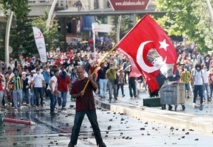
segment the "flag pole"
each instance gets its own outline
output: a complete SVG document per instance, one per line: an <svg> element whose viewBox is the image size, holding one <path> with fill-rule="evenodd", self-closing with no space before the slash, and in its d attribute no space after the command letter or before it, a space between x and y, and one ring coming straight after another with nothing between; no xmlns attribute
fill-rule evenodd
<svg viewBox="0 0 213 147"><path fill-rule="evenodd" d="M117 46L118 45L115 45L102 59L98 64L98 65L95 69L91 74L92 75L94 75L95 72L100 65L106 58L110 53L111 55L112 50L113 52L114 50ZM83 91L85 91L85 90L89 83L89 80L87 80L87 82L84 87Z"/></svg>

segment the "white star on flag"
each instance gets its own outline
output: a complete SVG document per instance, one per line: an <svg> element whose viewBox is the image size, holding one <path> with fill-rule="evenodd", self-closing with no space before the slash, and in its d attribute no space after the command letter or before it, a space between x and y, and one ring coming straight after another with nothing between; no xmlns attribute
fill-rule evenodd
<svg viewBox="0 0 213 147"><path fill-rule="evenodd" d="M160 41L159 40L160 46L159 48L162 48L167 51L167 47L169 46L166 42L165 38L162 42Z"/></svg>

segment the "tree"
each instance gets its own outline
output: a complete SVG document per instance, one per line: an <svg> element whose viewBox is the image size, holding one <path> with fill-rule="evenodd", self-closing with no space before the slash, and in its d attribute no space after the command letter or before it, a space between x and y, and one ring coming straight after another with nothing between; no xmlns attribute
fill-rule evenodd
<svg viewBox="0 0 213 147"><path fill-rule="evenodd" d="M212 23L210 23L210 17L207 5L205 0L196 0L198 1L190 0L157 0L155 2L158 10L162 11L166 11L166 15L164 17L160 18L157 20L160 25L167 31L169 35L182 35L186 37L197 44L197 50L204 52L206 52L212 49L213 49L213 45L212 34L213 30ZM213 2L213 0L210 1Z"/></svg>
<svg viewBox="0 0 213 147"><path fill-rule="evenodd" d="M32 22L32 26L38 27L42 32L45 39L45 42L47 46L46 47L47 51L51 50L53 48L59 47L63 45L64 44L63 39L63 35L58 32L58 23L55 19L53 22L51 27L50 28L46 28L46 21L48 16L46 11L45 14L42 16L33 18Z"/></svg>
<svg viewBox="0 0 213 147"><path fill-rule="evenodd" d="M120 27L120 38L119 39L123 38L131 29L133 26L133 21L131 19L131 15L125 15L121 16L121 25L119 25L123 27ZM120 41L116 39L117 34L119 31L117 31L117 26L118 28L117 24L119 24L118 19L119 21L119 16L111 16L110 18L112 22L113 28L112 27L112 32L110 34L111 39L115 42L116 42Z"/></svg>
<svg viewBox="0 0 213 147"><path fill-rule="evenodd" d="M8 15L9 10L14 12L14 18L13 25L11 31L10 42L10 46L12 46L14 50L13 54L14 56L18 56L22 51L22 48L19 47L23 46L23 49L29 49L27 48L28 44L29 34L31 26L28 19L28 14L30 11L30 9L28 5L28 0L20 0L16 1L12 0L0 0L0 4L2 4L2 9L7 20L9 13Z"/></svg>

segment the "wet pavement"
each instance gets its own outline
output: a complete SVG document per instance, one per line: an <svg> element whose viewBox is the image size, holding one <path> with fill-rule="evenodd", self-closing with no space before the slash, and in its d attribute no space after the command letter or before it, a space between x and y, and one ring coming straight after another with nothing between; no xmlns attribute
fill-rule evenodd
<svg viewBox="0 0 213 147"><path fill-rule="evenodd" d="M192 104L191 99L187 100L185 105L186 107L185 111L181 111L181 107L176 111L161 110L161 107L148 108L143 106L142 98L149 98L147 93L143 88L140 93L139 98L133 99L129 99L128 87L125 87L125 97L119 97L117 101L109 104L107 100L100 101L98 97L96 97L98 105L97 108L98 121L100 126L102 136L104 141L108 147L117 147L121 146L130 147L141 147L179 146L183 147L196 146L202 146L211 147L213 143L213 136L211 132L213 120L212 118L213 112L213 103L207 103L202 111L192 108ZM29 126L28 125L8 123L4 122L0 127L0 147L14 146L21 147L48 147L57 146L64 147L69 143L70 133L74 119L75 109L74 110L75 102L68 100L67 109L64 111L58 110L58 114L52 117L49 113L49 99L45 100L46 105L42 108L37 109L33 108L23 107L21 111L15 113L12 109L4 113L4 117L13 118L24 120L31 120L37 124ZM77 147L91 147L96 146L96 144L90 124L86 116L81 128L81 129ZM206 128L202 127L206 124Z"/></svg>

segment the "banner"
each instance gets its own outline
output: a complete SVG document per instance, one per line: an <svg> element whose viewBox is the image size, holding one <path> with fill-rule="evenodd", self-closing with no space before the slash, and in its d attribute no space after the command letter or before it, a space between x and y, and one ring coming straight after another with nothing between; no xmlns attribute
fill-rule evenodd
<svg viewBox="0 0 213 147"><path fill-rule="evenodd" d="M40 29L36 27L33 27L33 31L36 45L39 53L41 62L47 62L46 47L43 34L42 33Z"/></svg>
<svg viewBox="0 0 213 147"><path fill-rule="evenodd" d="M150 0L127 0L129 1L123 0L109 0L110 3L112 7L115 11L124 10L122 11L131 10L145 10L149 4Z"/></svg>

